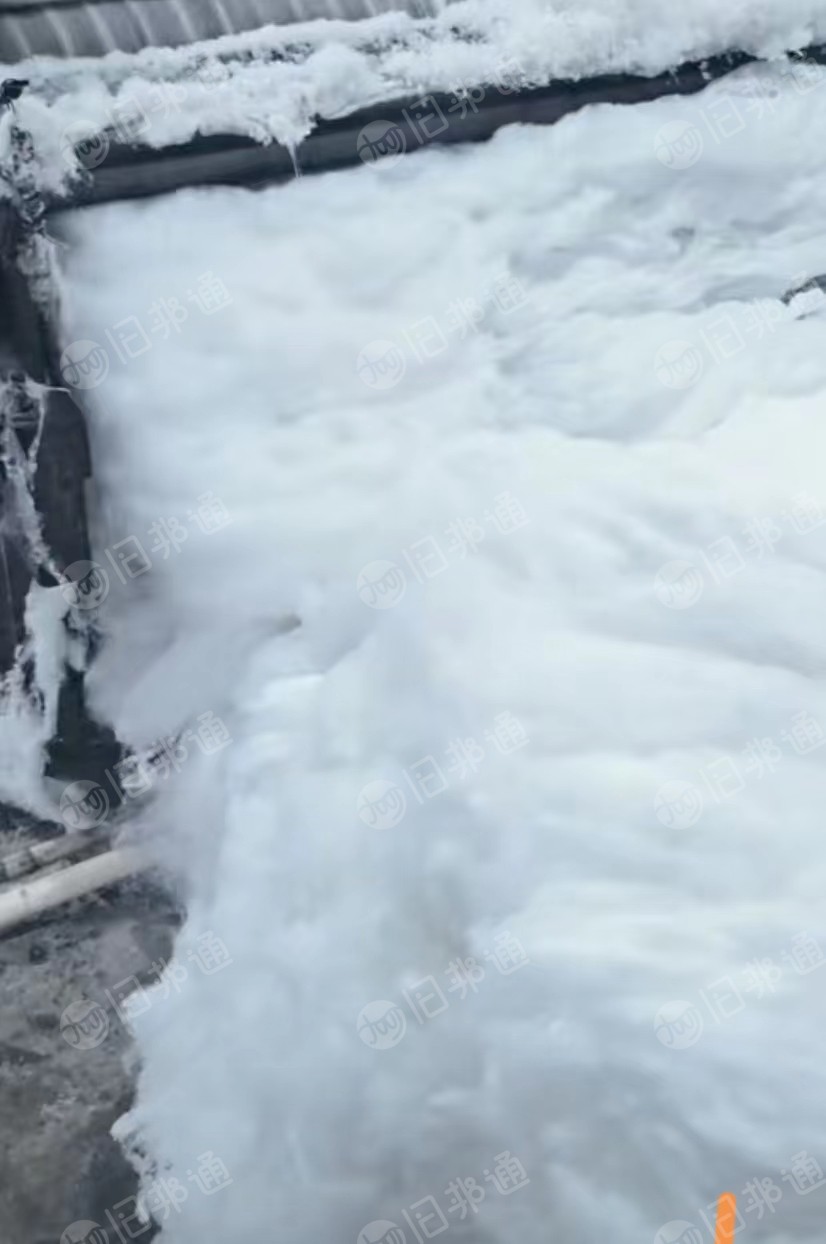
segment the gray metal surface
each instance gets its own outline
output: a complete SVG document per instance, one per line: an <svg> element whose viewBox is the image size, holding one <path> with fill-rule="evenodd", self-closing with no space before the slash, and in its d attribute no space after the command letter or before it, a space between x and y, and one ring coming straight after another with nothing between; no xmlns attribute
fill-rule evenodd
<svg viewBox="0 0 826 1244"><path fill-rule="evenodd" d="M149 46L173 46L259 28L270 23L284 24L324 17L353 20L401 9L417 17L432 16L453 0L0 0L0 62L13 63L32 55L75 56L98 56L114 50L133 52Z"/></svg>

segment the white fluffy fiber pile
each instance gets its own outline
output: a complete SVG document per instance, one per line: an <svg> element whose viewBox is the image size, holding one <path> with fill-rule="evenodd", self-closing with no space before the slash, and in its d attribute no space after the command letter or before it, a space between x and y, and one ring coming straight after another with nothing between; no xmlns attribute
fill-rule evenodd
<svg viewBox="0 0 826 1244"><path fill-rule="evenodd" d="M36 132L48 182L66 175L66 141L109 125L120 132L134 131L143 142L156 146L185 141L195 133L238 133L296 143L311 130L317 117L333 117L380 100L489 83L543 83L556 77L582 77L615 70L654 74L686 61L737 48L770 57L826 39L826 10L822 0L687 0L663 12L662 0L461 0L427 21L396 12L360 22L324 21L267 29L180 49L149 49L135 56L116 52L99 60L61 61L43 57L17 67L15 72L32 80L31 90L20 104L20 116Z"/></svg>
<svg viewBox="0 0 826 1244"><path fill-rule="evenodd" d="M103 344L110 372L90 394L96 477L103 494L97 556L173 517L190 532L178 551L158 545L152 572L113 586L103 612L109 641L93 673L96 702L125 739L147 743L215 712L233 740L208 756L194 749L145 814L163 856L179 869L190 912L175 954L188 979L160 988L135 1023L144 1064L134 1115L124 1126L190 1195L159 1214L163 1243L415 1244L438 1233L485 1244L697 1244L712 1237L700 1213L726 1188L738 1193L747 1237L763 1244L821 1244L826 1196L807 1160L826 1166L825 997L817 947L826 952L824 806L826 795L826 320L792 316L778 299L795 280L826 270L826 84L746 71L696 99L582 113L549 130L511 129L484 147L425 155L260 192L206 190L76 216L67 253L67 340ZM820 5L790 7L693 4L662 15L654 2L625 6L601 39L603 65L621 57L610 34L635 26L639 65L725 44L812 37ZM233 962L207 974L188 957L207 933L221 940ZM212 492L232 520L208 536L186 518ZM206 1195L193 1179L202 1153L222 1162L233 1183Z"/></svg>

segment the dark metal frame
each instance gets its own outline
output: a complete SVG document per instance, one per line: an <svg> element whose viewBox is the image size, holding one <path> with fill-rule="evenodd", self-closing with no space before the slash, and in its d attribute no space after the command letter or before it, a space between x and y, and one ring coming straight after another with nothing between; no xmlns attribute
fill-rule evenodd
<svg viewBox="0 0 826 1244"><path fill-rule="evenodd" d="M577 81L556 81L545 87L505 92L502 86L487 89L481 101L472 105L455 94L435 93L425 97L434 115L442 115L448 123L426 134L413 114L422 97L395 100L335 119L319 119L313 132L293 150L277 142L265 145L238 135L196 136L187 143L161 149L112 142L105 159L83 176L66 200L52 202L51 210L157 195L185 187L208 185L258 186L291 180L297 175L325 172L361 164L360 139L365 127L381 122L399 135L401 148L412 154L426 147L486 141L500 128L515 123L549 125L588 106L600 104L632 105L674 95L689 96L699 93L710 83L759 60L754 55L735 51L651 77L616 73ZM818 45L792 55L799 59L826 65L826 46Z"/></svg>

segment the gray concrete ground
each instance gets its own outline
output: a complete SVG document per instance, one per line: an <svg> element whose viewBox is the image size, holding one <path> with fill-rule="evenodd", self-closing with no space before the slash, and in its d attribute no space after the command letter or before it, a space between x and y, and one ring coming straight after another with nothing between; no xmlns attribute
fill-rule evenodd
<svg viewBox="0 0 826 1244"><path fill-rule="evenodd" d="M58 1244L69 1225L86 1220L100 1224L108 1233L108 1244L118 1244L106 1212L136 1193L136 1179L108 1131L131 1102L135 1069L129 1034L105 993L133 977L145 984L157 978L151 964L168 959L178 915L169 897L150 879L130 881L66 907L31 926L0 939L0 1244ZM105 1008L105 1037L91 1025L60 1027L66 1008L75 1005L68 1017L81 1018L94 1002ZM15 844L20 818L6 808L0 816L0 852ZM26 840L42 837L48 828L28 822ZM140 1233L140 1244L149 1244L151 1230Z"/></svg>

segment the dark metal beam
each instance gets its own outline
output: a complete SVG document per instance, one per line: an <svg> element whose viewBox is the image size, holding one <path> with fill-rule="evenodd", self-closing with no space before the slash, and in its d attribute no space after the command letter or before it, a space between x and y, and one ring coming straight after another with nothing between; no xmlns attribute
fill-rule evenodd
<svg viewBox="0 0 826 1244"><path fill-rule="evenodd" d="M486 141L501 127L515 123L549 125L586 106L605 103L629 105L673 95L696 95L711 82L757 60L744 52L732 52L652 77L616 74L575 81L558 81L541 88L503 93L503 87L490 87L481 102L470 102L452 94L436 94L416 99L410 98L378 105L335 120L322 120L294 152L276 141L266 146L243 136L197 136L185 144L159 149L113 142L104 158L84 175L69 199L51 204L52 210L157 195L185 187L222 184L254 187L293 179L297 167L303 175L360 165L373 151L370 141L385 133L387 149L413 153L429 146ZM826 65L826 48L819 46L794 55Z"/></svg>

